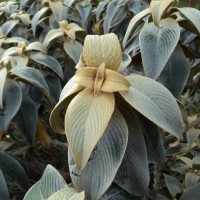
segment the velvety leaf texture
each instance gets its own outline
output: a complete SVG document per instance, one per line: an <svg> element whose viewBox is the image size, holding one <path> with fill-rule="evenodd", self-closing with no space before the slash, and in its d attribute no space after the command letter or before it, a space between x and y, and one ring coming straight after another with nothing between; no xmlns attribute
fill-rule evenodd
<svg viewBox="0 0 200 200"><path fill-rule="evenodd" d="M145 25L144 26L141 31L139 35L139 43L142 56L143 65L144 69L145 75L153 79L157 79L175 48L178 42L180 35L180 28L178 24L175 20L171 18L167 18L160 21L159 27L157 26L152 22Z"/></svg>
<svg viewBox="0 0 200 200"><path fill-rule="evenodd" d="M126 149L128 137L128 129L125 121L119 111L115 110L107 127L102 137L99 141L91 156L89 161L85 167L82 171L78 170L73 160L71 152L69 150L69 165L71 178L74 185L78 191L85 190L86 199L99 199L111 184L120 165Z"/></svg>

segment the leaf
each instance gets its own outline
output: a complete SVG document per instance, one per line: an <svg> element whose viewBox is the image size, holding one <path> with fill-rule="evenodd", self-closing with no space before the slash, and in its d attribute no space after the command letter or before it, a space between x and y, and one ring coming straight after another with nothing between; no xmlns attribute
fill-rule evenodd
<svg viewBox="0 0 200 200"><path fill-rule="evenodd" d="M167 0L163 1L161 0L157 1L153 0L152 2L151 0L150 7L151 11L153 20L156 26L159 26L159 23L161 19L162 15L164 15L172 4L173 0Z"/></svg>
<svg viewBox="0 0 200 200"><path fill-rule="evenodd" d="M200 196L200 183L196 185L190 188L190 189L183 193L183 194L180 199L181 200L199 200Z"/></svg>
<svg viewBox="0 0 200 200"><path fill-rule="evenodd" d="M0 168L0 198L4 200L10 200L8 188L2 172Z"/></svg>
<svg viewBox="0 0 200 200"><path fill-rule="evenodd" d="M190 65L189 61L185 56L182 49L179 45L177 45L166 64L159 77L158 76L158 81L164 85L167 89L169 89L176 98L179 98L185 86L189 76L191 66ZM176 75L179 74L179 76Z"/></svg>
<svg viewBox="0 0 200 200"><path fill-rule="evenodd" d="M123 72L128 66L131 62L132 60L133 59L129 56L130 55L124 52L122 54L122 61L118 70L119 72Z"/></svg>
<svg viewBox="0 0 200 200"><path fill-rule="evenodd" d="M62 20L64 9L63 3L64 2L60 1L55 2L51 1L50 0L49 5L52 11L55 18L58 22Z"/></svg>
<svg viewBox="0 0 200 200"><path fill-rule="evenodd" d="M64 43L64 49L65 51L69 56L75 63L76 64L78 63L80 56L83 50L83 47L79 42L75 41L74 42L70 40L66 40Z"/></svg>
<svg viewBox="0 0 200 200"><path fill-rule="evenodd" d="M127 13L125 5L126 6L125 2L124 5L121 1L115 0L113 1L112 1L108 4L106 12L106 16L105 16L103 24L104 32L106 34L108 34L110 31L111 27L112 27L117 24L115 23L119 23L126 17Z"/></svg>
<svg viewBox="0 0 200 200"><path fill-rule="evenodd" d="M7 73L7 68L5 67L1 69L0 70L0 109L3 109L3 96L4 86L6 81Z"/></svg>
<svg viewBox="0 0 200 200"><path fill-rule="evenodd" d="M43 42L43 44L46 48L50 43L50 42L56 38L61 37L59 36L63 36L64 33L62 29L53 29L49 31L46 36Z"/></svg>
<svg viewBox="0 0 200 200"><path fill-rule="evenodd" d="M94 35L90 35L86 36L84 43L83 54L82 54L84 62L87 67L94 67L98 68L102 63L105 63L105 68L107 69L116 70L119 68L122 58L121 48L117 37L115 34L111 33L112 34L101 35L103 36Z"/></svg>
<svg viewBox="0 0 200 200"><path fill-rule="evenodd" d="M32 30L34 37L36 34L36 28L40 19L49 9L49 7L45 7L41 8L35 15L33 15L32 21L31 19Z"/></svg>
<svg viewBox="0 0 200 200"><path fill-rule="evenodd" d="M40 89L47 95L49 94L49 89L47 84L41 73L37 70L33 68L27 67L20 67L18 68L14 68L10 70L10 73L13 75L18 76L21 80L26 82L26 81L31 84L39 88Z"/></svg>
<svg viewBox="0 0 200 200"><path fill-rule="evenodd" d="M123 43L123 47L124 49L130 36L132 31L134 30L143 18L151 13L151 12L150 8L148 8L144 10L139 13L132 18L129 24L124 37L123 41L122 45Z"/></svg>
<svg viewBox="0 0 200 200"><path fill-rule="evenodd" d="M187 144L181 143L173 147L168 148L166 151L166 155L168 156L172 155L176 155L184 153L191 152L191 149Z"/></svg>
<svg viewBox="0 0 200 200"><path fill-rule="evenodd" d="M188 144L191 148L192 147L197 146L197 141L196 141L198 137L200 134L200 130L199 129L191 128L186 132L188 133L186 133Z"/></svg>
<svg viewBox="0 0 200 200"><path fill-rule="evenodd" d="M77 3L76 6L76 8L84 25L86 28L86 23L92 7L92 5L90 2L88 5L82 6L81 4Z"/></svg>
<svg viewBox="0 0 200 200"><path fill-rule="evenodd" d="M126 147L128 139L128 131L126 123L119 111L115 110L107 127L102 137L99 141L90 158L90 159L85 167L82 171L78 170L73 160L71 152L69 150L69 163L70 175L72 179L73 184L78 191L84 190L86 195L85 199L99 199L111 184L120 165L125 152Z"/></svg>
<svg viewBox="0 0 200 200"><path fill-rule="evenodd" d="M12 183L17 183L22 189L26 191L28 188L28 178L26 173L24 169L18 161L14 158L8 154L2 151L0 151L0 168L2 171L4 175L4 176L7 180L8 181Z"/></svg>
<svg viewBox="0 0 200 200"><path fill-rule="evenodd" d="M142 58L145 75L153 79L157 79L167 62L178 42L180 35L180 28L178 24L174 19L170 18L167 18L160 21L160 26L158 27L152 22L148 24L144 25L139 35L139 42Z"/></svg>
<svg viewBox="0 0 200 200"><path fill-rule="evenodd" d="M109 0L105 0L100 2L99 3L96 9L96 20L97 22L101 20L100 17L103 11L107 5L110 1Z"/></svg>
<svg viewBox="0 0 200 200"><path fill-rule="evenodd" d="M136 75L126 76L126 79L130 82L131 86L130 86L128 91L121 91L120 93L125 100L134 108L148 119L167 131L177 137L181 137L183 130L183 120L177 103L175 99L171 93L163 86L159 83L147 77L142 76L134 74Z"/></svg>
<svg viewBox="0 0 200 200"><path fill-rule="evenodd" d="M198 175L194 173L188 172L185 177L185 182L186 192L188 190L194 186L199 182L200 176L198 176Z"/></svg>
<svg viewBox="0 0 200 200"><path fill-rule="evenodd" d="M182 193L183 191L183 187L181 183L175 178L166 174L164 174L166 185L171 195L175 198L177 194Z"/></svg>
<svg viewBox="0 0 200 200"><path fill-rule="evenodd" d="M107 126L112 114L114 110L114 95L111 93L99 93L96 97L91 89L85 89L77 95L70 103L67 110L65 117L65 131L71 151L72 151L73 157L78 168L81 170L84 168L87 163L92 152L98 141L102 136Z"/></svg>
<svg viewBox="0 0 200 200"><path fill-rule="evenodd" d="M35 138L36 126L37 126L38 112L35 102L28 96L24 96L20 107L17 113L14 118L14 120L20 130L22 134L27 140L30 144L32 144Z"/></svg>
<svg viewBox="0 0 200 200"><path fill-rule="evenodd" d="M42 65L46 66L55 72L59 77L63 79L64 77L61 65L59 63L54 57L47 55L46 55L39 53L32 53L31 55L30 53L30 58L37 62L38 63L42 64Z"/></svg>
<svg viewBox="0 0 200 200"><path fill-rule="evenodd" d="M0 131L3 131L1 132L6 133L9 125L13 117L14 117L18 110L21 104L22 98L22 92L19 85L15 81L8 79L7 79L5 83L3 94L3 109L0 109Z"/></svg>
<svg viewBox="0 0 200 200"><path fill-rule="evenodd" d="M47 200L68 200L66 199L71 200L84 200L84 192L82 192L78 193L74 188L71 188L67 186L59 190L50 196Z"/></svg>
<svg viewBox="0 0 200 200"><path fill-rule="evenodd" d="M64 128L65 127L61 126L60 114L63 107L65 107L65 111L70 101L70 96L78 92L83 89L83 87L75 83L74 82L75 76L71 78L64 87L60 95L60 97L59 101L54 108L51 113L50 118L50 122L51 126L54 130L56 132L62 134L64 134Z"/></svg>
<svg viewBox="0 0 200 200"><path fill-rule="evenodd" d="M52 194L61 189L67 186L66 182L65 181L59 173L53 166L49 165L48 164L42 176L42 178L31 187L26 194L23 200L43 200L49 198Z"/></svg>
<svg viewBox="0 0 200 200"><path fill-rule="evenodd" d="M130 106L126 107L122 103L120 110L122 113L127 123L128 127L129 135L128 142L125 154L123 160L117 173L115 177L115 183L129 193L136 196L140 196L147 192L148 191L149 179L149 172L147 154L144 137L142 131L141 127L136 118L133 114L132 114Z"/></svg>
<svg viewBox="0 0 200 200"><path fill-rule="evenodd" d="M184 8L175 8L184 15L195 27L200 34L200 25L198 20L200 16L200 11L198 9L186 7L182 7Z"/></svg>
<svg viewBox="0 0 200 200"><path fill-rule="evenodd" d="M8 35L19 22L19 20L10 20L6 22L2 25L3 34L6 36Z"/></svg>
<svg viewBox="0 0 200 200"><path fill-rule="evenodd" d="M45 54L47 53L47 51L43 44L42 44L39 42L34 42L30 43L26 48L26 51L30 51L34 50L39 51Z"/></svg>

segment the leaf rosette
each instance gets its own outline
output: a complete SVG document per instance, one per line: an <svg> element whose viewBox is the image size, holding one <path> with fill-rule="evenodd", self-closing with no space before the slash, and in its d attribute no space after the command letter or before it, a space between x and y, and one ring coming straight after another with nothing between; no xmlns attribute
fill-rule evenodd
<svg viewBox="0 0 200 200"><path fill-rule="evenodd" d="M75 162L78 168L81 170L85 167L95 147L103 135L106 128L111 118L116 106L115 101L118 95L113 95L117 92L135 109L157 125L174 135L180 137L183 131L183 122L180 110L176 101L172 94L163 86L157 82L149 78L134 74L128 76L124 76L119 73L122 60L122 54L119 42L117 36L112 33L100 36L94 35L90 35L85 38L83 52L76 67L77 69L76 73L66 85L61 93L59 101L51 113L50 120L51 125L55 131L66 135ZM64 129L60 124L60 113L63 108L66 109Z"/></svg>

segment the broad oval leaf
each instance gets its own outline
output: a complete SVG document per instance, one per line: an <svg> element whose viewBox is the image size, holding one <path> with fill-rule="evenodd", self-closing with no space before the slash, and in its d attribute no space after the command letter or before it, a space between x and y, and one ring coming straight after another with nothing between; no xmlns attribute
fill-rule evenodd
<svg viewBox="0 0 200 200"><path fill-rule="evenodd" d="M200 176L194 173L190 172L188 172L185 177L185 184L186 190L190 190L189 189L197 184L198 184L198 182L200 178Z"/></svg>
<svg viewBox="0 0 200 200"><path fill-rule="evenodd" d="M180 199L181 200L199 200L200 198L200 183L197 184L189 189L185 192L183 194Z"/></svg>
<svg viewBox="0 0 200 200"><path fill-rule="evenodd" d="M5 133L13 117L14 117L18 110L21 104L22 98L22 92L17 82L9 79L7 79L5 85L3 93L3 109L0 109L0 130Z"/></svg>
<svg viewBox="0 0 200 200"><path fill-rule="evenodd" d="M78 42L76 41L72 41L68 39L64 42L64 49L65 51L69 56L75 63L76 65L79 61L79 59L83 50L83 46Z"/></svg>
<svg viewBox="0 0 200 200"><path fill-rule="evenodd" d="M171 18L167 18L160 21L160 26L158 27L152 22L144 25L139 35L139 42L142 58L145 75L151 78L156 79L160 74L176 46L178 42L180 35L180 28L178 24L175 20Z"/></svg>
<svg viewBox="0 0 200 200"><path fill-rule="evenodd" d="M7 68L5 67L1 69L0 70L0 109L3 109L3 96L4 86L6 81L7 73Z"/></svg>
<svg viewBox="0 0 200 200"><path fill-rule="evenodd" d="M114 106L115 102L114 95L111 93L104 93L102 92L95 96L92 89L85 89L79 93L70 103L67 109L65 117L65 131L68 141L70 148L72 151L73 157L78 168L81 170L85 167L92 152L98 141L102 136L108 124L114 110Z"/></svg>
<svg viewBox="0 0 200 200"><path fill-rule="evenodd" d="M115 183L121 187L126 191L131 194L136 196L140 196L147 192L148 191L149 179L150 178L149 173L147 154L144 137L142 130L142 128L134 114L132 110L133 110L130 105L125 106L123 104L119 107L120 113L121 111L127 123L128 127L129 135L128 142L125 154L121 164L117 173L115 177Z"/></svg>
<svg viewBox="0 0 200 200"><path fill-rule="evenodd" d="M126 77L128 81L129 81L131 85L128 91L121 91L120 93L125 100L134 108L154 123L167 131L177 137L181 137L183 130L184 123L177 102L173 96L164 86L157 82L147 77L142 76L134 74L136 75L131 75Z"/></svg>
<svg viewBox="0 0 200 200"><path fill-rule="evenodd" d="M65 181L60 174L53 166L49 165L48 164L43 174L41 179L30 188L24 197L24 199L22 200L42 200L47 199L54 193L59 190L63 188L67 185Z"/></svg>
<svg viewBox="0 0 200 200"><path fill-rule="evenodd" d="M28 188L28 178L26 173L24 169L20 163L13 157L6 153L2 151L0 151L0 168L2 171L4 175L8 182L15 183L19 184L19 185L22 189L26 191Z"/></svg>
<svg viewBox="0 0 200 200"><path fill-rule="evenodd" d="M62 68L58 61L53 57L48 55L46 55L39 53L32 53L31 55L30 53L30 58L37 62L38 63L39 63L50 68L52 70L61 78L63 79L64 78Z"/></svg>
<svg viewBox="0 0 200 200"><path fill-rule="evenodd" d="M127 144L128 138L128 129L125 121L123 117L119 111L115 110L107 127L102 137L99 141L91 156L89 161L85 167L82 171L78 170L73 159L71 153L69 149L69 162L70 174L74 185L78 191L85 190L86 199L99 199L111 184L120 165L124 155Z"/></svg>
<svg viewBox="0 0 200 200"><path fill-rule="evenodd" d="M60 125L62 124L60 119L60 115L61 111L63 108L64 107L66 111L68 105L70 102L70 96L78 92L83 89L83 87L79 85L74 82L75 78L75 76L71 78L64 87L62 91L61 92L59 101L54 108L51 113L50 118L50 122L51 126L54 130L56 132L62 134L64 134L64 126Z"/></svg>
<svg viewBox="0 0 200 200"><path fill-rule="evenodd" d="M47 200L84 200L84 192L81 192L79 193L73 188L67 186L59 190L50 196Z"/></svg>
<svg viewBox="0 0 200 200"><path fill-rule="evenodd" d="M16 123L22 134L27 140L30 144L34 141L37 124L38 116L38 110L34 101L28 96L24 96L20 107L18 111L13 120Z"/></svg>
<svg viewBox="0 0 200 200"><path fill-rule="evenodd" d="M10 200L8 188L4 177L2 172L0 168L0 198L4 200Z"/></svg>
<svg viewBox="0 0 200 200"><path fill-rule="evenodd" d="M18 76L23 81L27 82L39 88L40 89L47 95L49 94L49 89L47 84L44 78L41 73L37 70L33 68L27 67L21 67L17 68L14 68L9 71L12 75Z"/></svg>
<svg viewBox="0 0 200 200"><path fill-rule="evenodd" d="M182 48L178 45L177 45L166 64L159 77L158 76L158 81L164 85L176 98L179 98L185 86L189 76L191 66L190 65L189 61L184 54Z"/></svg>

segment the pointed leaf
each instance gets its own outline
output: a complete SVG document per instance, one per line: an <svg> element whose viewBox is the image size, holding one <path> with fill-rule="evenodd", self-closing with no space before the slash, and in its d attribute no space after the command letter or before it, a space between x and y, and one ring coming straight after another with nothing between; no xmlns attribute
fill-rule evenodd
<svg viewBox="0 0 200 200"><path fill-rule="evenodd" d="M34 42L30 43L26 48L26 51L30 51L34 50L39 51L45 54L46 52L47 54L47 51L43 44L42 44L39 42Z"/></svg>
<svg viewBox="0 0 200 200"><path fill-rule="evenodd" d="M200 134L200 129L190 128L187 132L186 134L188 143L189 146L192 147L197 146L197 139Z"/></svg>
<svg viewBox="0 0 200 200"><path fill-rule="evenodd" d="M49 90L48 86L46 82L41 73L37 70L33 68L27 67L20 67L18 68L12 68L14 69L10 70L10 73L16 76L17 76L24 81L26 81L31 84L41 89L44 93L49 94L48 90Z"/></svg>
<svg viewBox="0 0 200 200"><path fill-rule="evenodd" d="M46 48L48 46L50 42L56 38L57 38L63 35L64 33L62 29L52 29L54 30L50 30L47 34L44 40L43 44Z"/></svg>
<svg viewBox="0 0 200 200"><path fill-rule="evenodd" d="M189 189L197 184L200 178L200 176L198 176L198 175L194 173L188 172L185 177L185 184L186 190L190 190Z"/></svg>
<svg viewBox="0 0 200 200"><path fill-rule="evenodd" d="M97 144L97 145L92 154L88 163L82 171L78 170L73 160L71 152L69 150L69 162L70 174L74 185L78 191L85 190L86 199L99 199L111 184L120 165L126 149L128 137L128 131L126 123L123 117L119 111L115 110L107 127L102 137ZM89 134L90 132L86 133Z"/></svg>
<svg viewBox="0 0 200 200"><path fill-rule="evenodd" d="M175 8L179 11L193 24L199 33L200 33L200 27L199 20L198 20L200 17L200 12L199 10L195 8L184 7L182 8Z"/></svg>
<svg viewBox="0 0 200 200"><path fill-rule="evenodd" d="M0 109L0 131L4 132L5 133L13 117L14 117L18 110L21 104L22 98L22 92L19 85L18 86L17 82L9 79L7 79L4 87L3 96L3 109Z"/></svg>
<svg viewBox="0 0 200 200"><path fill-rule="evenodd" d="M14 158L8 154L3 152L4 151L0 151L0 169L1 169L3 173L5 178L12 183L17 183L22 189L26 191L28 188L28 178L26 173L24 169L18 161Z"/></svg>
<svg viewBox="0 0 200 200"><path fill-rule="evenodd" d="M139 23L143 18L151 13L151 12L150 8L148 8L144 10L139 13L133 17L129 24L124 37L123 42L123 48L125 48L127 42L130 36L132 31L136 28Z"/></svg>
<svg viewBox="0 0 200 200"><path fill-rule="evenodd" d="M63 79L63 73L62 68L58 61L53 57L48 55L46 55L39 53L32 53L30 56L30 58L37 62L38 63L42 64L43 65L48 67L56 73L59 77Z"/></svg>
<svg viewBox="0 0 200 200"><path fill-rule="evenodd" d="M126 191L131 194L136 196L140 196L145 193L147 192L149 183L149 172L147 155L144 137L142 131L141 127L136 118L131 112L132 109L128 106L129 107L124 107L122 104L122 108L120 110L125 118L128 126L129 136L127 148L122 162L118 171L115 177L115 183L121 187Z"/></svg>
<svg viewBox="0 0 200 200"><path fill-rule="evenodd" d="M99 2L99 3L96 9L96 20L97 22L100 21L100 17L107 4L111 1L108 0L106 0Z"/></svg>
<svg viewBox="0 0 200 200"><path fill-rule="evenodd" d="M38 111L35 102L28 96L24 96L22 100L22 103L15 117L14 116L14 121L17 125L21 132L30 144L34 141L37 124L38 116Z"/></svg>
<svg viewBox="0 0 200 200"><path fill-rule="evenodd" d="M8 188L4 177L2 172L0 168L0 198L4 200L10 200Z"/></svg>
<svg viewBox="0 0 200 200"><path fill-rule="evenodd" d="M160 26L158 27L152 22L148 24L145 24L141 31L139 35L139 41L143 64L145 75L154 79L156 79L160 74L176 46L178 42L180 35L180 28L178 24L175 20L171 18L167 18L160 21Z"/></svg>
<svg viewBox="0 0 200 200"><path fill-rule="evenodd" d="M47 200L68 200L66 199L71 200L84 200L84 192L79 193L73 188L71 188L67 186L59 190L50 196Z"/></svg>
<svg viewBox="0 0 200 200"><path fill-rule="evenodd" d="M83 87L79 85L74 82L75 77L76 76L72 77L64 87L60 95L60 99L59 101L54 108L51 113L50 118L50 122L51 126L54 130L56 132L62 134L64 134L64 126L61 125L60 114L63 107L64 107L66 111L66 109L71 100L70 96L78 92L83 89Z"/></svg>
<svg viewBox="0 0 200 200"><path fill-rule="evenodd" d="M7 68L5 67L1 69L0 70L0 109L3 109L3 96L4 86L6 81L7 73Z"/></svg>
<svg viewBox="0 0 200 200"><path fill-rule="evenodd" d="M75 63L76 64L78 63L80 56L83 50L83 47L79 42L75 41L74 42L70 40L66 40L64 43L64 49L65 51L69 56Z"/></svg>
<svg viewBox="0 0 200 200"><path fill-rule="evenodd" d="M183 191L183 187L181 183L175 178L166 174L164 175L165 179L166 185L171 195L175 198L177 194L182 193Z"/></svg>
<svg viewBox="0 0 200 200"><path fill-rule="evenodd" d="M90 2L88 5L82 6L81 4L77 3L76 6L76 8L79 14L84 25L86 26L86 23L92 7L92 5Z"/></svg>
<svg viewBox="0 0 200 200"><path fill-rule="evenodd" d="M50 0L49 5L52 11L55 18L58 22L62 20L64 9L63 3L64 2L60 1L55 2L51 1Z"/></svg>
<svg viewBox="0 0 200 200"><path fill-rule="evenodd" d="M160 75L158 78L158 81L164 85L176 98L179 98L185 86L189 76L191 66L190 65L189 61L185 56L182 49L178 44L177 46L171 55L165 66ZM179 74L179 76L176 75Z"/></svg>
<svg viewBox="0 0 200 200"><path fill-rule="evenodd" d="M66 182L65 181L60 174L53 166L49 165L48 164L43 174L41 179L30 188L26 194L23 200L43 200L49 198L52 194L61 189L67 186Z"/></svg>
<svg viewBox="0 0 200 200"><path fill-rule="evenodd" d="M19 22L19 20L10 20L6 22L2 25L2 29L5 36L7 36Z"/></svg>
<svg viewBox="0 0 200 200"><path fill-rule="evenodd" d="M128 91L124 91L120 92L123 98L134 108L154 123L177 137L180 137L183 131L183 127L184 125L180 110L176 101L172 94L163 86L159 83L149 78L143 76L137 75L131 75L126 77L129 81L131 85Z"/></svg>
<svg viewBox="0 0 200 200"><path fill-rule="evenodd" d="M91 89L85 89L77 95L70 103L67 110L65 117L65 130L70 148L72 151L73 157L78 168L81 170L85 167L92 152L98 141L102 136L107 126L112 114L114 110L114 95L107 93L99 93L96 97Z"/></svg>
<svg viewBox="0 0 200 200"><path fill-rule="evenodd" d="M183 194L180 199L181 200L199 200L200 198L200 183L198 184L197 184L194 186L190 188L190 189L183 193Z"/></svg>

